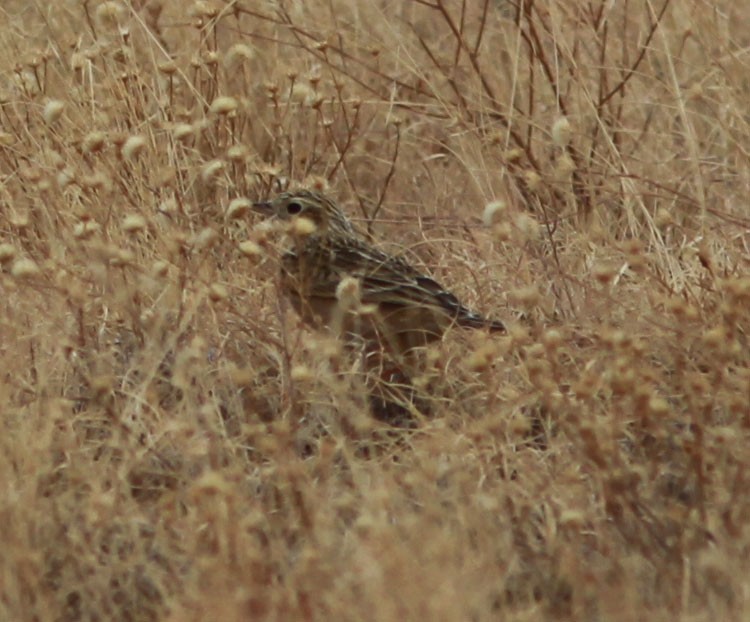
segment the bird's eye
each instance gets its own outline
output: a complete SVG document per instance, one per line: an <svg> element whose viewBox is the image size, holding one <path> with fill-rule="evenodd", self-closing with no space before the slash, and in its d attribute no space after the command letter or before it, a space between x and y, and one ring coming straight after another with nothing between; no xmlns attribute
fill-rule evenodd
<svg viewBox="0 0 750 622"><path fill-rule="evenodd" d="M286 206L286 210L289 215L296 215L300 213L303 208L301 204L297 202L291 202Z"/></svg>

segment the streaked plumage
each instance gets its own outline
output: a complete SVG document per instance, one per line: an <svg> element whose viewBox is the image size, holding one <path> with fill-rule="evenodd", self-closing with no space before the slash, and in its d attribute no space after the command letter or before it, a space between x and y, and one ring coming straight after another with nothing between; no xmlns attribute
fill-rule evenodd
<svg viewBox="0 0 750 622"><path fill-rule="evenodd" d="M293 236L294 244L282 257L282 285L296 309L307 322L314 325L335 326L369 340L375 339L401 353L440 338L451 325L504 332L505 326L500 322L487 319L463 306L455 295L402 259L377 249L358 233L335 203L320 193L305 190L280 195L268 202L255 203L255 210L290 221L305 217L314 225L304 229L304 235ZM344 277L352 277L359 282L360 301L370 312L344 318L337 297L337 290Z"/></svg>

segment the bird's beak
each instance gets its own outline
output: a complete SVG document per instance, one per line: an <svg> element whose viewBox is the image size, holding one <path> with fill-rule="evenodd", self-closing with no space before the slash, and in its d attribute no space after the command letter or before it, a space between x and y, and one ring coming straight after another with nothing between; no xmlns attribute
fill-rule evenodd
<svg viewBox="0 0 750 622"><path fill-rule="evenodd" d="M275 212L271 203L272 202L265 201L263 202L254 202L252 206L254 211L266 215L271 215Z"/></svg>

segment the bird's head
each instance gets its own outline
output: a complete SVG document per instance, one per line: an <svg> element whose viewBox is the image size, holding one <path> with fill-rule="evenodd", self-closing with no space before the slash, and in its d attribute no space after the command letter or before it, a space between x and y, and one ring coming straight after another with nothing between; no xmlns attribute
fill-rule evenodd
<svg viewBox="0 0 750 622"><path fill-rule="evenodd" d="M308 190L301 190L294 192L285 192L268 201L254 203L253 207L257 212L286 221L293 222L303 219L310 221L314 227L315 232L322 233L337 232L347 234L354 234L352 226L344 214L333 201L319 192Z"/></svg>

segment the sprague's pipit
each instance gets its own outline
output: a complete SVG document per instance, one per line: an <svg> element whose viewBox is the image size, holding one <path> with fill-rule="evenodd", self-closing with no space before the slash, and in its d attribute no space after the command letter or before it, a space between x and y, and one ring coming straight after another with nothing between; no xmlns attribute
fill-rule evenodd
<svg viewBox="0 0 750 622"><path fill-rule="evenodd" d="M295 192L285 192L268 201L254 203L254 210L290 222L292 243L282 256L281 287L302 319L313 326L332 328L362 339L366 345L379 345L398 357L439 338L453 325L496 332L506 330L502 322L486 318L462 305L455 295L403 259L375 248L355 229L341 210L331 199L316 191L303 190Z"/></svg>

